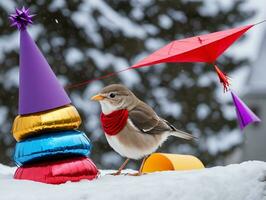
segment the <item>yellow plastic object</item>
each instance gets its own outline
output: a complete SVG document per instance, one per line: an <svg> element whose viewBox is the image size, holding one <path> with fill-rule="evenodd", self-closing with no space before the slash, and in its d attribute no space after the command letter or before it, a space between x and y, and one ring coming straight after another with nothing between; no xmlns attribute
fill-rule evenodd
<svg viewBox="0 0 266 200"><path fill-rule="evenodd" d="M190 170L203 169L204 167L203 163L197 158L193 156L189 155L172 154L160 153L152 153L146 160L143 166L142 171L144 173L148 173L160 171L173 171L186 170Z"/></svg>
<svg viewBox="0 0 266 200"><path fill-rule="evenodd" d="M19 141L35 134L39 134L40 132L57 130L58 131L63 130L67 130L76 129L80 126L81 122L81 119L78 112L75 107L71 105L66 106L55 109L43 112L31 114L29 115L19 115L14 119L12 130L14 138L18 141Z"/></svg>

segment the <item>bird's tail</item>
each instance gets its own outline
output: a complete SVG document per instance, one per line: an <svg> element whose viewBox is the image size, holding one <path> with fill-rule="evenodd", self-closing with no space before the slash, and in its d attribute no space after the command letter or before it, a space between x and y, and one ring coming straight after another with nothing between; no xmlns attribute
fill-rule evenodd
<svg viewBox="0 0 266 200"><path fill-rule="evenodd" d="M181 138L188 140L193 140L198 138L190 134L183 131L177 130L175 130L170 132L171 135L176 137Z"/></svg>

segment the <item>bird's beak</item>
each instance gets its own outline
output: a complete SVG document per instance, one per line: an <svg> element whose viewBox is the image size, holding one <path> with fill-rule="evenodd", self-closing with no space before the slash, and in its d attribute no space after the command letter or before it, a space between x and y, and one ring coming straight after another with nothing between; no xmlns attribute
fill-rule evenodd
<svg viewBox="0 0 266 200"><path fill-rule="evenodd" d="M103 100L105 97L99 94L96 95L92 97L91 96L91 100L98 101Z"/></svg>

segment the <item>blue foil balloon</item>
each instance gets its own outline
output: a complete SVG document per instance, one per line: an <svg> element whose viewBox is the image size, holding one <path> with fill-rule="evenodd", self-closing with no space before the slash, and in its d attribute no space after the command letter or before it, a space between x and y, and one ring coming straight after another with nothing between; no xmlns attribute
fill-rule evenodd
<svg viewBox="0 0 266 200"><path fill-rule="evenodd" d="M88 156L91 151L91 145L90 141L84 133L76 130L72 130L70 131L54 132L45 134L35 137L27 139L17 143L15 150L14 159L17 165L20 166L34 161L41 160L49 159L53 157L61 157L65 156L65 157L73 155L84 156Z"/></svg>

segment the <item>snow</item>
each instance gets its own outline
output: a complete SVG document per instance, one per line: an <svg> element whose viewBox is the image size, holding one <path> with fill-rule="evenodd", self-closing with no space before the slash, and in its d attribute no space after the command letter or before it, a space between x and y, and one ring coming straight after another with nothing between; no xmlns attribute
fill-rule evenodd
<svg viewBox="0 0 266 200"><path fill-rule="evenodd" d="M102 156L101 161L101 163L105 166L109 166L114 165L114 167L117 163L121 163L122 161L121 156L117 153L113 151L111 151L106 153Z"/></svg>
<svg viewBox="0 0 266 200"><path fill-rule="evenodd" d="M71 99L73 100L73 104L76 105L77 109L82 109L86 115L87 116L86 121L84 118L83 122L83 126L84 124L87 130L94 130L89 136L90 139L94 141L99 139L99 137L103 134L100 134L101 131L99 121L99 107L94 102L90 101L90 98L93 94L89 97L88 98L85 92L84 95L81 96L80 94L74 92L74 93L71 94Z"/></svg>
<svg viewBox="0 0 266 200"><path fill-rule="evenodd" d="M202 120L206 118L210 113L211 111L208 105L204 103L202 103L198 105L196 111L197 117Z"/></svg>
<svg viewBox="0 0 266 200"><path fill-rule="evenodd" d="M6 120L7 115L8 113L8 109L4 106L0 106L0 124L3 124Z"/></svg>
<svg viewBox="0 0 266 200"><path fill-rule="evenodd" d="M171 28L171 27L173 24L173 22L169 16L165 15L160 15L159 18L159 24L162 28L167 29Z"/></svg>
<svg viewBox="0 0 266 200"><path fill-rule="evenodd" d="M157 27L151 24L144 24L142 27L148 34L152 36L153 35L154 35L158 34L159 30Z"/></svg>
<svg viewBox="0 0 266 200"><path fill-rule="evenodd" d="M10 12L14 11L13 10L16 6L15 2L12 0L8 0L10 1L0 1L0 6L6 10L6 11Z"/></svg>
<svg viewBox="0 0 266 200"><path fill-rule="evenodd" d="M107 29L115 34L120 32L124 35L133 38L150 38L145 40L145 46L147 50L136 54L132 63L146 56L148 53L156 50L164 45L164 40L151 36L158 33L159 28L149 23L142 25L130 19L133 15L134 19L142 20L144 10L151 5L152 0L135 0L131 1L134 8L131 13L123 14L118 12L112 8L104 1L83 0L76 12L69 16L77 26L84 30L88 38L98 47L102 47L103 39L99 32L100 25ZM96 130L91 133L90 138L95 141L102 135L98 121L99 108L92 102L88 98L104 86L98 81L88 85L83 95L74 92L73 97L74 104L83 110L88 117L84 123L87 130ZM259 50L258 46L261 42L263 30L265 27L265 23L253 28L245 34L247 38L230 47L226 53L234 56L237 58L249 57L253 60L257 57ZM116 69L113 71L118 71L129 66L129 63L123 58L95 49L90 49L84 53L93 60L98 69L105 70L112 65ZM214 137L207 141L207 147L211 149L215 153L230 147L225 145L232 139L231 145L238 144L241 140L240 133L233 132L231 139L231 134L224 134L224 137ZM213 71L200 77L198 81L198 86L207 86L211 83L219 84L219 88L216 92L216 98L224 104L232 100L229 93L223 94L222 88L217 80L217 76ZM4 54L8 53L14 50L18 51L18 32L14 28L14 32L8 36L2 36L0 40L0 60L4 58ZM233 80L232 89L240 96L249 70L247 66L228 74ZM182 111L181 105L166 96L160 98L160 102L163 114L168 114L174 117L179 117ZM188 20L185 13L181 10L172 9L163 15L158 16L160 21L160 26L167 29L172 23L170 18L177 19L182 22L187 22ZM265 1L261 0L252 1L248 0L245 8L254 8L259 10L257 15L239 26L258 22L265 18ZM211 0L206 0L204 13L210 11L216 12L219 6L223 9L227 9L231 6L232 0L215 0L216 4ZM3 75L4 80L10 80L5 82L5 87L10 88L18 85L18 70L16 65ZM82 53L77 49L70 49L66 54L66 59L69 65L73 65L74 70L77 66L76 64L82 60ZM177 88L184 86L192 86L195 82L183 72L170 83ZM139 82L139 75L133 70L121 74L120 76L123 82L130 87ZM54 0L48 8L52 11L62 9L67 11L65 0ZM30 27L29 32L34 40L44 30L41 25L36 24ZM223 105L224 115L227 119L232 119L236 117L235 113L232 106ZM14 0L8 1L0 1L0 6L9 12L13 12L15 5ZM64 38L56 37L52 39L52 47L62 45L66 42ZM194 123L190 123L186 126L194 134L200 133L198 126ZM208 111L200 105L196 111L199 117L204 117ZM7 123L2 122L1 129L8 133L10 128ZM0 122L6 118L6 111L0 109ZM152 77L149 81L153 81L153 87L157 86L159 82L156 78ZM102 18L94 16L95 11L102 14ZM68 80L59 77L61 83L66 84ZM158 66L155 70L162 70L164 67ZM55 18L54 21L60 23L60 19ZM168 107L163 105L171 105L173 108ZM141 69L142 72L148 69L146 68ZM158 98L156 94L154 93L154 98ZM111 163L112 159L106 162ZM118 162L114 158L113 162ZM100 24L95 23L99 20ZM180 35L175 36L180 38ZM42 46L42 49L47 49Z"/></svg>
<svg viewBox="0 0 266 200"><path fill-rule="evenodd" d="M14 67L10 69L4 74L3 79L4 80L0 80L3 82L4 86L6 89L10 89L13 86L18 87L19 85L19 67L17 66L15 67Z"/></svg>
<svg viewBox="0 0 266 200"><path fill-rule="evenodd" d="M55 37L51 39L51 43L53 46L54 47L63 46L64 45L66 41L65 42L65 38L61 37L57 36L59 37Z"/></svg>
<svg viewBox="0 0 266 200"><path fill-rule="evenodd" d="M14 27L14 31L12 34L0 37L0 63L5 58L5 54L9 53L13 51L17 51L19 48L19 32ZM13 66L2 76L0 76L0 82L3 82L5 88L9 89L14 86L18 88L19 82L19 70L18 66ZM36 39L41 32L43 31L43 27L40 25L34 25L36 26L31 26L27 29L29 33L33 39Z"/></svg>
<svg viewBox="0 0 266 200"><path fill-rule="evenodd" d="M129 67L127 60L121 57L115 56L109 53L102 53L101 51L93 49L89 49L88 51L87 49L87 54L96 64L99 69L104 70L111 66L111 65L114 66L116 72L118 72L125 69ZM135 84L140 82L140 79L136 71L132 70L128 70L130 71L126 71L121 74L118 74L118 75L122 81L126 86L131 87Z"/></svg>
<svg viewBox="0 0 266 200"><path fill-rule="evenodd" d="M5 35L0 37L0 61L1 63L4 58L4 54L7 53L8 53L14 50L17 50L19 46L19 33L20 32L16 31L16 28L14 28L15 31L11 34L9 35ZM36 25L28 28L28 31L32 38L35 40L41 32L42 30L43 32L43 27L40 25Z"/></svg>
<svg viewBox="0 0 266 200"><path fill-rule="evenodd" d="M246 33L245 32L246 39L242 41L238 41L237 44L232 45L225 53L225 54L233 56L238 59L245 58L249 58L252 62L256 61L260 52L260 46L263 40L263 35L266 30L265 27L265 23L263 23L254 27ZM235 91L239 96L243 96L248 90L254 89L257 87L246 88L248 87L243 87L247 81L249 75L250 69L250 64L249 66L245 66L229 74L229 77L232 78L232 83L231 89ZM247 0L247 2L241 7L245 10L255 10L256 12L255 16L249 19L241 24L235 25L235 27L239 26L243 26L249 24L253 24L265 20L266 17L265 10L266 9L264 0L257 0L255 1L251 0ZM215 15L220 10L228 10L232 5L233 1L229 0L205 0L203 5L200 10L201 14L208 15ZM221 102L226 102L231 101L231 95L220 95L223 89L218 89L216 92L216 98ZM199 85L202 86L207 85L211 82L210 75L205 74L207 76L202 76L199 80ZM257 81L263 82L262 79L255 75ZM256 66L259 62L254 62ZM191 0L185 0L188 1L193 1ZM263 72L259 74L264 74Z"/></svg>
<svg viewBox="0 0 266 200"><path fill-rule="evenodd" d="M65 7L66 5L66 4L65 0L53 0L49 7L49 10L54 11L58 9L61 9Z"/></svg>
<svg viewBox="0 0 266 200"><path fill-rule="evenodd" d="M169 9L168 13L172 18L181 22L184 23L188 21L187 17L183 11L173 9Z"/></svg>
<svg viewBox="0 0 266 200"><path fill-rule="evenodd" d="M202 87L206 87L210 85L212 82L216 83L217 81L217 75L213 72L208 72L202 75L198 78L198 86Z"/></svg>
<svg viewBox="0 0 266 200"><path fill-rule="evenodd" d="M111 8L108 4L101 0L95 1L89 0L89 5L93 8L98 10L102 15L101 20L99 20L99 23L104 26L107 26L115 31L117 30L121 30L124 34L125 36L132 37L137 37L142 39L146 37L146 32L138 25L134 23L129 19L125 16L123 16Z"/></svg>
<svg viewBox="0 0 266 200"><path fill-rule="evenodd" d="M265 23L264 23L254 27L246 33L245 32L246 39L242 41L237 43L236 45L232 45L226 52L227 53L234 56L238 58L248 58L252 60L250 61L256 61L254 60L258 57L259 51L259 47L263 39L263 35L265 28ZM266 19L266 9L265 2L264 0L260 0L252 1L254 0L249 0L244 4L243 9L246 10L254 9L256 12L255 16L251 18L243 23L238 25L239 26L258 23ZM224 0L220 0L221 2Z"/></svg>
<svg viewBox="0 0 266 200"><path fill-rule="evenodd" d="M157 88L153 88L152 91L153 96L156 98L158 103L159 103L161 110L164 114L170 115L176 118L180 116L182 109L181 104L176 101L171 101L169 98L169 91L162 87L155 87Z"/></svg>
<svg viewBox="0 0 266 200"><path fill-rule="evenodd" d="M102 70L104 70L108 68L110 64L112 57L111 59L111 54L104 54L103 52L96 49L88 49L87 51L87 55L92 59L97 67L98 68Z"/></svg>
<svg viewBox="0 0 266 200"><path fill-rule="evenodd" d="M166 45L165 41L163 39L159 38L149 38L145 40L145 45L148 51L149 50L151 52L155 51L162 47L162 46Z"/></svg>
<svg viewBox="0 0 266 200"><path fill-rule="evenodd" d="M130 12L130 17L135 18L133 19L139 20L143 19L144 15L143 10L139 7L132 9L131 14Z"/></svg>
<svg viewBox="0 0 266 200"><path fill-rule="evenodd" d="M88 3L88 1L85 1L79 5L79 10L75 12L71 15L71 18L76 25L81 29L85 29L84 30L87 35L92 41L96 47L101 47L103 43L103 40L101 36L98 32L99 27L94 18L92 13L93 11L91 7Z"/></svg>
<svg viewBox="0 0 266 200"><path fill-rule="evenodd" d="M88 130L94 130L87 134L89 134L89 138L93 141L98 141L101 136L102 138L102 130L100 124L99 118L100 108L98 103L90 100L91 97L97 93L104 87L103 83L99 81L95 81L87 86L83 94L82 95L79 93L75 92L71 93L71 99L73 100L73 104L76 105L77 109L79 110L83 110L84 114L88 117L85 119L84 117L83 121L83 125L85 125L87 131Z"/></svg>
<svg viewBox="0 0 266 200"><path fill-rule="evenodd" d="M110 170L101 170L102 175L97 180L91 181L84 180L77 183L73 183L69 182L65 184L57 185L50 185L29 181L13 180L12 175L15 169L0 164L0 194L1 200L17 200L19 196L19 200L44 200L48 199L65 200L106 200L111 199L120 200L124 199L131 200L146 199L159 200L163 199L168 200L204 200L208 199L217 200L261 200L266 199L266 163L259 161L249 161L239 164L229 165L225 167L215 167L202 170L186 171L173 171L159 172L138 177L126 176L117 176L103 175L110 172Z"/></svg>
<svg viewBox="0 0 266 200"><path fill-rule="evenodd" d="M233 45L225 52L238 58L250 58L253 62L257 57L259 50L258 46L260 45L262 38L263 31L265 28L265 24L260 24L262 25L256 26L246 33L247 39L243 41L237 43L237 45ZM243 26L249 24L254 24L259 22L265 20L266 16L265 12L266 10L265 4L265 0L247 0L242 7L243 10L255 10L256 12L255 16L245 21L244 23L235 26ZM200 10L201 14L207 16L212 15L216 15L220 10L225 11L231 9L232 5L233 5L234 1L230 0L204 0L203 5ZM193 0L185 0L188 1L195 1Z"/></svg>
<svg viewBox="0 0 266 200"><path fill-rule="evenodd" d="M232 104L227 105L229 104L223 104L222 106L221 104L221 108L223 111L223 117L227 119L228 120L235 120L236 118L235 106ZM232 102L232 99L231 100Z"/></svg>
<svg viewBox="0 0 266 200"><path fill-rule="evenodd" d="M73 65L75 65L75 64L83 61L83 54L79 49L72 47L68 49L67 49L65 54L65 58L68 65L73 67L77 67Z"/></svg>
<svg viewBox="0 0 266 200"><path fill-rule="evenodd" d="M140 83L140 78L137 73L137 72L133 70L129 70L124 72L122 73L124 74L118 74L118 75L124 84L125 85L128 87L132 87L135 84ZM113 56L112 63L113 61L113 66L115 67L116 71L120 71L125 69L126 67L124 66L128 66L128 63L126 59Z"/></svg>
<svg viewBox="0 0 266 200"><path fill-rule="evenodd" d="M265 28L264 39L261 44L260 52L259 53L258 58L252 65L253 71L252 69L251 74L249 77L249 82L248 80L249 87L246 89L248 93L255 94L253 93L265 94L266 83L264 78L266 71L265 63L266 47L266 30Z"/></svg>
<svg viewBox="0 0 266 200"><path fill-rule="evenodd" d="M207 148L209 153L213 155L217 155L219 153L229 149L234 146L241 144L243 141L243 135L242 137L241 132L238 128L236 129L235 129L228 134L229 131L222 130L221 132L216 135L212 135L207 138L206 141L206 148Z"/></svg>
<svg viewBox="0 0 266 200"><path fill-rule="evenodd" d="M227 11L232 8L233 2L232 0L204 0L203 3L203 5L199 11L200 11L201 15L210 16L215 16L220 10Z"/></svg>
<svg viewBox="0 0 266 200"><path fill-rule="evenodd" d="M189 144L180 144L177 146L172 146L169 148L169 152L175 154L186 154L193 155L197 153L194 149L193 150Z"/></svg>
<svg viewBox="0 0 266 200"><path fill-rule="evenodd" d="M7 36L5 35L6 36L1 36L0 41L0 62L1 60L1 63L4 58L4 54L7 52L9 52L17 48L18 48L18 33L17 31Z"/></svg>
<svg viewBox="0 0 266 200"><path fill-rule="evenodd" d="M244 67L234 70L231 74L230 72L230 77L232 81L231 89L237 93L238 95L243 96L243 95L246 91L247 88L245 87L243 87L246 83L249 75L250 69L248 66L242 66Z"/></svg>

